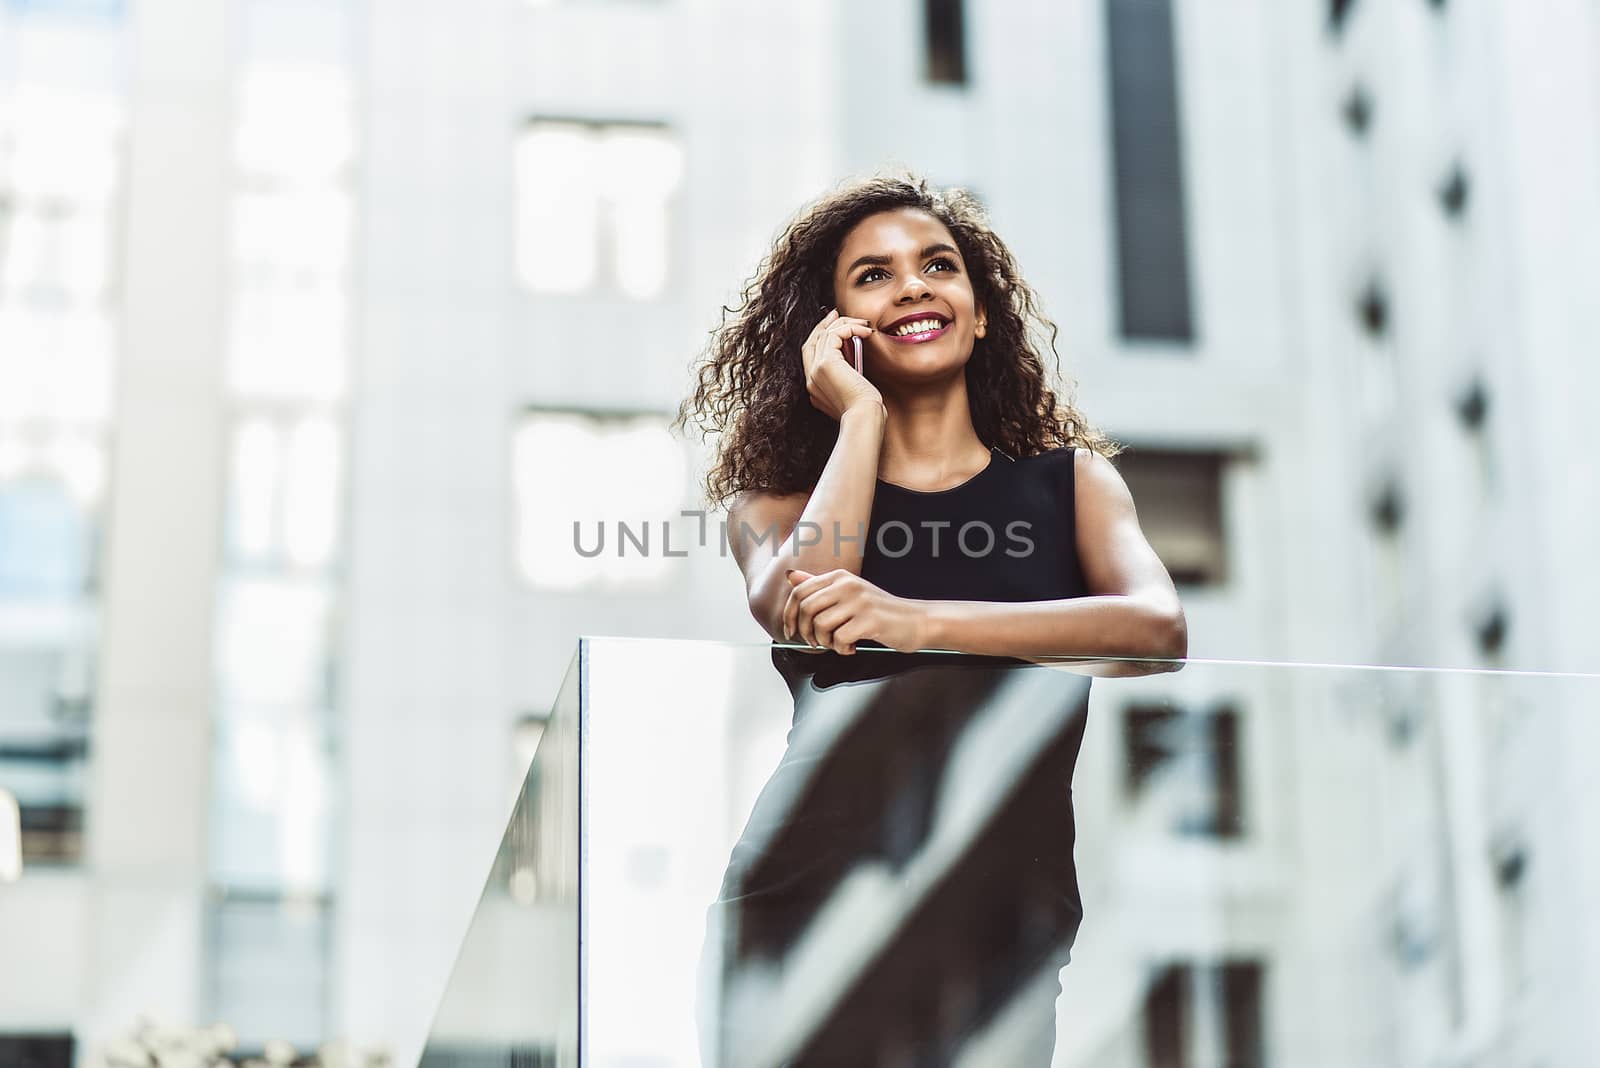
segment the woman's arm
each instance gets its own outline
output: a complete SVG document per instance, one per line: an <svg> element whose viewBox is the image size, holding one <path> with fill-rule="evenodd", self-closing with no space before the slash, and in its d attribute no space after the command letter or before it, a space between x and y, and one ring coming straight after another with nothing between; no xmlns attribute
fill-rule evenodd
<svg viewBox="0 0 1600 1068"><path fill-rule="evenodd" d="M928 649L1025 658L1079 656L1107 659L1134 658L1181 659L1187 655L1186 627L1181 608L1173 611L1134 596L1108 595L1050 601L1009 602L925 601L924 606Z"/></svg>
<svg viewBox="0 0 1600 1068"><path fill-rule="evenodd" d="M1082 598L1033 602L924 601L925 647L972 653L1023 657L1068 655L1181 659L1187 655L1187 631L1183 610L1170 576L1142 533L1131 496L1120 474L1108 460L1086 449L1075 453L1076 533L1078 554L1090 595Z"/></svg>
<svg viewBox="0 0 1600 1068"><path fill-rule="evenodd" d="M841 569L860 574L866 541L866 530L873 502L886 414L882 401L855 405L841 415L838 439L817 484L808 496L797 494L782 498L763 494L743 494L729 510L729 544L746 578L749 607L753 616L772 637L783 640L782 614L791 587L784 574L792 568L816 573Z"/></svg>

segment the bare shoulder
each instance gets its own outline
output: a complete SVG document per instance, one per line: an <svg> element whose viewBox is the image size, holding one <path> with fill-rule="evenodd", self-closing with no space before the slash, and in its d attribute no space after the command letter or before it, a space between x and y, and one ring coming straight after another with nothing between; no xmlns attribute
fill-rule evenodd
<svg viewBox="0 0 1600 1068"><path fill-rule="evenodd" d="M811 495L808 491L786 494L747 491L737 495L728 508L728 542L741 569L748 571L747 565L755 549L762 545L768 545L774 550L786 539L800 519Z"/></svg>
<svg viewBox="0 0 1600 1068"><path fill-rule="evenodd" d="M1074 455L1075 496L1080 507L1132 508L1131 494L1125 481L1112 462L1106 456L1087 448L1077 448Z"/></svg>
<svg viewBox="0 0 1600 1068"><path fill-rule="evenodd" d="M1121 474L1107 457L1088 449L1080 449L1075 459L1076 534L1078 555L1089 589L1094 593L1141 596L1181 612L1175 588L1167 571L1141 528L1131 494Z"/></svg>

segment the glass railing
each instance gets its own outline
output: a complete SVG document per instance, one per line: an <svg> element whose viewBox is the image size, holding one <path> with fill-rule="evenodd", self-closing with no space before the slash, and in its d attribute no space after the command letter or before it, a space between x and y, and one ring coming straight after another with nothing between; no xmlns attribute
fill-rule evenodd
<svg viewBox="0 0 1600 1068"><path fill-rule="evenodd" d="M556 1068L578 1064L581 984L580 869L581 810L586 792L580 739L586 699L586 643L582 643L545 724L463 941L419 1064L431 1068Z"/></svg>
<svg viewBox="0 0 1600 1068"><path fill-rule="evenodd" d="M1588 766L1600 743L1600 676L1215 662L1045 662L862 649L851 658L784 647L594 638L581 643L490 874L423 1057L423 1064L639 1066L920 1065L1338 1066L1588 1064L1600 987L1600 922L1588 918L1600 867L1600 794Z"/></svg>

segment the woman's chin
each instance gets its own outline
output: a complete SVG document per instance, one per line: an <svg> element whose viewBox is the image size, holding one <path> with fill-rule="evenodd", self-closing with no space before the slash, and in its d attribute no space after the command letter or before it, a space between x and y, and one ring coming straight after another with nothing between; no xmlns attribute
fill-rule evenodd
<svg viewBox="0 0 1600 1068"><path fill-rule="evenodd" d="M883 373L883 377L906 383L936 381L963 370L970 358L970 354L954 355L947 349L943 352L935 351L930 347L917 346L908 351L900 351L878 361L878 370Z"/></svg>

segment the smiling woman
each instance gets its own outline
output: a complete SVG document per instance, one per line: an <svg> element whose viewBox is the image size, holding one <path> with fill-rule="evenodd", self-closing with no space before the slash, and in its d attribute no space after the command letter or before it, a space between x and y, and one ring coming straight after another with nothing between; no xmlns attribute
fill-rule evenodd
<svg viewBox="0 0 1600 1068"><path fill-rule="evenodd" d="M1025 657L1060 655L1181 658L1188 648L1183 613L1170 578L1139 528L1131 496L1109 459L1118 449L1052 388L1033 337L1056 335L1011 254L974 198L909 175L851 181L807 208L789 226L714 333L694 390L676 419L721 437L704 489L711 504L729 504L729 542L744 574L751 613L771 637L849 656L863 643L907 651L930 648ZM958 517L1003 531L1012 522L1037 523L1009 504L1053 500L1046 550L1019 558L992 548L977 561L939 552L937 530ZM936 493L962 486L996 457L1005 465L983 493L942 501L930 536L891 559L874 537L904 519L897 491ZM1082 582L1052 583L1038 577L1045 554ZM864 364L859 371L844 356L845 338L861 339ZM887 587L872 579L893 573L901 584ZM953 588L969 592L960 601L938 593Z"/></svg>
<svg viewBox="0 0 1600 1068"><path fill-rule="evenodd" d="M1009 252L972 198L913 177L881 177L844 185L795 219L714 335L695 390L678 415L722 436L705 489L714 504L729 500L729 541L744 575L751 614L774 639L773 662L796 700L789 746L731 855L721 892L708 917L708 951L727 984L716 1032L727 1047L787 1024L746 1009L738 978L754 953L791 951L832 877L879 864L878 846L849 849L863 827L895 827L894 841L920 834L907 812L936 810L941 772L986 712L962 683L1004 688L1001 673L1054 654L1143 659L1141 670L1171 670L1188 648L1184 616L1170 577L1140 529L1128 489L1108 459L1117 449L1053 391L1031 337L1048 324ZM839 1017L796 1063L868 1063L868 1048L915 1048L922 1063L948 1063L1000 997L984 977L1064 964L1082 915L1073 856L1071 783L1087 707L1086 690L1041 701L1026 711L1029 724L1053 724L1038 739L1030 788L997 780L996 790L1028 799L1002 868L926 937L890 951L874 974L900 976L844 1000L874 1008ZM952 990L987 990L931 1017L901 1016L904 1005L945 1005ZM997 930L1016 936L1002 961L973 958L968 949L996 944ZM830 734L843 706L869 706L858 728ZM885 774L910 762L912 788L878 789ZM846 338L860 344L860 368L844 358ZM922 669L955 672L932 684ZM928 650L984 655L953 659Z"/></svg>

